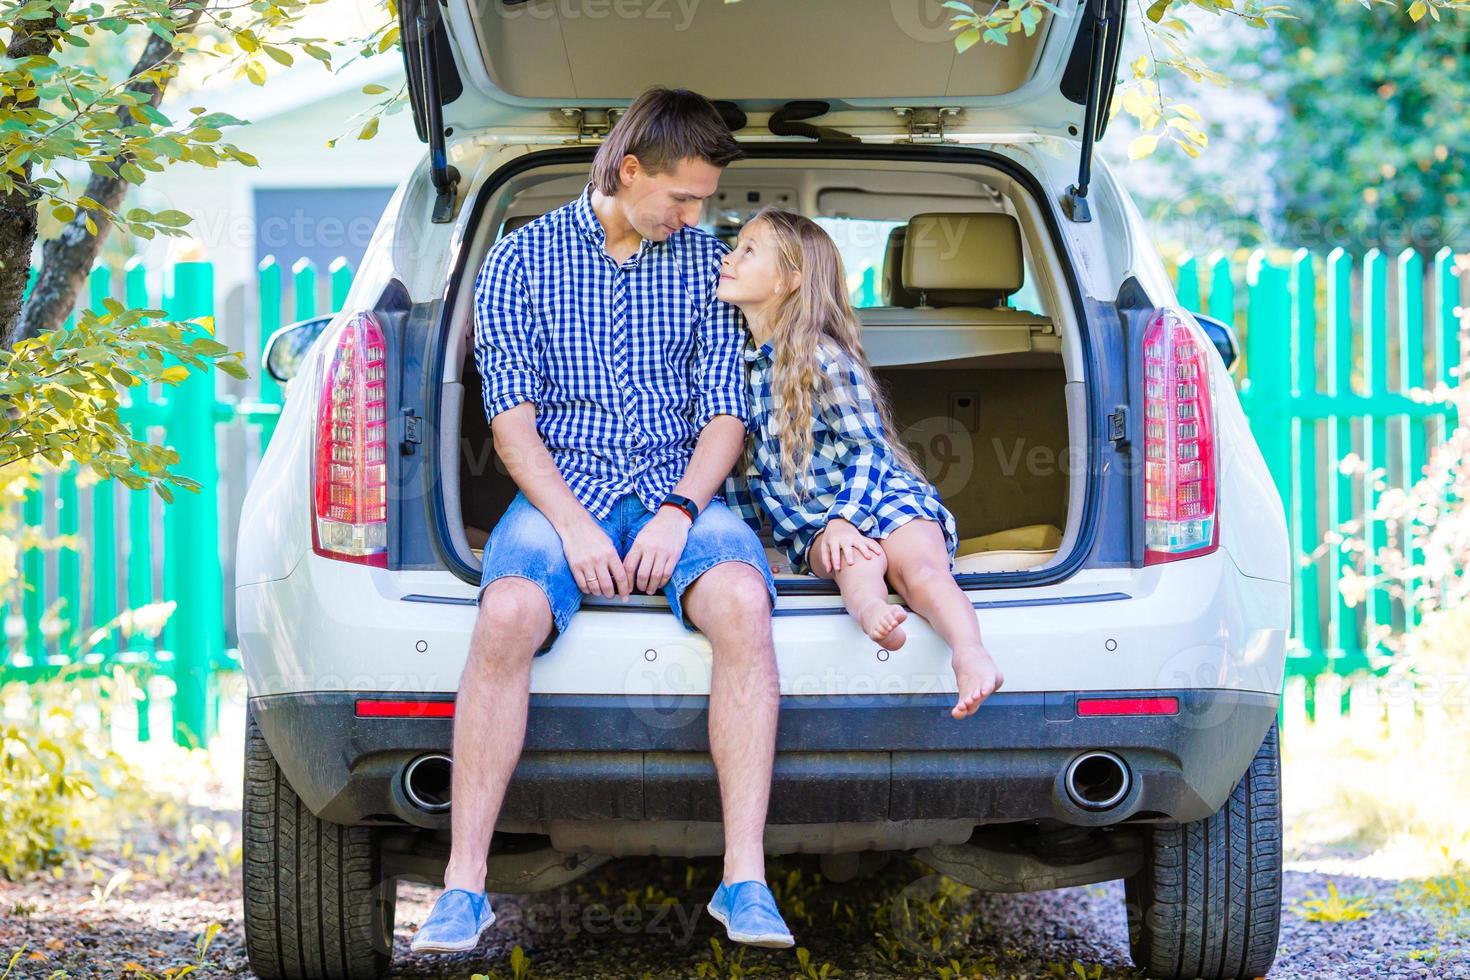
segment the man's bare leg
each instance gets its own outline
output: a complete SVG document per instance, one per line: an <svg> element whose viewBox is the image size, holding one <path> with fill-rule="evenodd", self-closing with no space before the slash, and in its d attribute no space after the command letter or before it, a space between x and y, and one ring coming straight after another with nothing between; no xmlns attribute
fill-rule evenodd
<svg viewBox="0 0 1470 980"><path fill-rule="evenodd" d="M552 628L551 611L544 592L527 578L507 577L490 582L482 598L457 696L453 736L451 854L445 873L445 886L477 893L485 889L488 851L505 790L520 755L525 735L532 658Z"/></svg>
<svg viewBox="0 0 1470 980"><path fill-rule="evenodd" d="M725 845L723 881L728 884L744 880L765 881L764 833L772 776L779 705L779 682L772 639L770 597L762 574L744 562L730 561L715 565L686 590L682 601L688 618L712 642L713 658L709 715L709 742L720 786Z"/></svg>

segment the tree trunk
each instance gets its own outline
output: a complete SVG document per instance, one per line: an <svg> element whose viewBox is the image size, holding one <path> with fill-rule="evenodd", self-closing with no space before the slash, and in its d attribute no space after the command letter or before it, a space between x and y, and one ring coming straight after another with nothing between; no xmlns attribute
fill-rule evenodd
<svg viewBox="0 0 1470 980"><path fill-rule="evenodd" d="M32 167L29 161L21 165L15 190L0 196L0 297L0 344L10 345L19 325L20 309L31 266L30 258L37 232L37 216L35 203L39 195L29 187ZM10 43L6 46L5 55L11 59L52 55L59 34L57 13L53 11L48 17L36 20L18 19L13 24ZM39 103L36 96L18 101L12 94L0 97L0 112L7 114L33 108Z"/></svg>
<svg viewBox="0 0 1470 980"><path fill-rule="evenodd" d="M59 327L81 299L89 276L111 224L99 215L81 208L56 237L43 243L40 274L20 314L14 340L19 341ZM143 95L156 108L162 100L167 78L160 84L137 76L177 60L180 54L174 43L152 33L129 76L136 79L123 90ZM120 168L132 158L125 153L106 164L108 175L91 174L83 194L114 213L120 209L131 184L121 176ZM193 31L207 3L186 6L183 17L175 24L176 36ZM117 110L120 125L130 125L134 121L124 106ZM90 212L98 232L95 236L85 226ZM34 238L34 214L32 210L32 234Z"/></svg>

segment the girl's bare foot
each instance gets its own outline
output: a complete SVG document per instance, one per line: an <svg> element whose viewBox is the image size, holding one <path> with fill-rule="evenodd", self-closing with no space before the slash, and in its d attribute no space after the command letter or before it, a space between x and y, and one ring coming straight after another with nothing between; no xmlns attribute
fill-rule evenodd
<svg viewBox="0 0 1470 980"><path fill-rule="evenodd" d="M961 719L971 715L988 696L1002 686L1004 678L985 647L983 645L965 649L955 649L952 654L952 665L957 681L958 700L951 713L954 718Z"/></svg>
<svg viewBox="0 0 1470 980"><path fill-rule="evenodd" d="M864 610L860 618L860 625L869 638L878 643L883 649L894 651L900 648L906 641L906 634L900 625L907 617L906 611L901 605L893 605L883 602L874 602Z"/></svg>

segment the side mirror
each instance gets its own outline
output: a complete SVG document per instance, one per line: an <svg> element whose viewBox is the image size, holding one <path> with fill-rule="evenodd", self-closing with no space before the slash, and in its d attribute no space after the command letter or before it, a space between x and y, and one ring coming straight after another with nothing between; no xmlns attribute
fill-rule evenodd
<svg viewBox="0 0 1470 980"><path fill-rule="evenodd" d="M1227 370L1232 369L1238 357L1239 350L1237 338L1231 326L1222 321L1204 314L1194 313L1194 317L1204 330L1209 340L1219 352Z"/></svg>
<svg viewBox="0 0 1470 980"><path fill-rule="evenodd" d="M291 380L298 371L302 358L312 344L322 333L336 314L328 314L298 321L283 327L274 332L267 341L262 358L262 367L270 377L283 384Z"/></svg>

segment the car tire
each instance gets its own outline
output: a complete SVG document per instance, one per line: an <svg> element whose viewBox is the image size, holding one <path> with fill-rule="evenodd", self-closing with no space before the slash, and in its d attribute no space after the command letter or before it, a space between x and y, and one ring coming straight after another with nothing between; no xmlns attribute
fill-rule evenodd
<svg viewBox="0 0 1470 980"><path fill-rule="evenodd" d="M243 805L243 899L246 946L251 969L263 980L375 980L386 973L390 964L396 890L394 881L383 879L378 836L373 828L339 825L315 817L287 782L252 716L247 721Z"/></svg>
<svg viewBox="0 0 1470 980"><path fill-rule="evenodd" d="M1212 980L1265 977L1275 957L1281 917L1282 853L1279 741L1274 721L1251 763L1222 808L1203 820L1151 828L1142 870L1124 880L1131 958L1149 977Z"/></svg>

